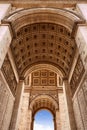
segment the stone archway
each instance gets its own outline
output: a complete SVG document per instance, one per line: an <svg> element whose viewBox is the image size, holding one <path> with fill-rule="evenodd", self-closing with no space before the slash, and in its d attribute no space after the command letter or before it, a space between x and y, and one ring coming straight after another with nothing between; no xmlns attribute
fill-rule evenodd
<svg viewBox="0 0 87 130"><path fill-rule="evenodd" d="M32 118L31 125L31 130L33 130L34 120L35 113L41 109L45 109L49 110L52 114L54 119L54 126L55 130L59 129L55 127L57 126L56 122L57 123L55 118L56 116L56 111L59 109L58 104L53 98L45 94L43 95L41 95L35 98L30 104L30 109L32 113L31 117L32 115L31 120Z"/></svg>
<svg viewBox="0 0 87 130"><path fill-rule="evenodd" d="M53 114L54 115L55 114L57 109L59 109L58 102L55 101L52 97L45 94L43 94L41 95L36 97L30 104L30 109L32 109L32 114L34 115L38 110L42 108L46 108L50 110Z"/></svg>
<svg viewBox="0 0 87 130"><path fill-rule="evenodd" d="M62 129L63 130L67 129L71 130L76 129L73 112L72 102L72 98L70 94L70 89L73 91L72 96L74 95L76 89L74 85L78 84L80 78L80 74L84 74L84 67L78 52L77 44L72 36L73 36L75 27L79 23L83 21L80 17L73 13L69 11L61 9L43 8L39 8L35 9L27 9L18 11L10 15L7 19L3 20L3 23L8 23L11 28L14 36L12 42L10 46L10 50L5 58L5 61L3 58L2 72L6 77L8 81L7 81L10 87L10 88L14 95L15 99L15 103L12 121L12 125L10 129L17 129L18 127L17 125L19 117L19 110L23 111L23 109L20 109L20 104L23 90L22 88L24 80L28 74L28 73L32 72L33 74L33 68L35 71L40 70L38 68L40 65L42 69L48 65L49 67L45 68L51 70L52 67L52 72L56 72L57 75L61 73L63 80L64 83L62 85L63 89L63 93L57 93L59 97L59 108L55 109L54 107L55 112L56 110L57 115L59 114L59 109L60 107L61 114L64 110L66 112L64 116L62 114L61 119L62 124L63 122ZM26 125L27 129L31 130L33 113L32 109L37 110L38 103L39 101L42 106L42 107L46 107L47 105L50 110L51 106L46 104L52 104L50 100L46 97L46 100L42 97L41 96L41 100L37 98L38 102L33 106L33 108L29 108L32 101L32 100L29 99L35 94L28 93L27 100L26 110L25 115L24 117L28 119L25 121L29 122ZM12 64L12 59L14 59L15 63L15 70L17 69L18 78L17 82L13 80L15 80L14 75L9 75L7 67L6 69L7 64L12 73L12 67L11 69L10 65L9 58ZM72 76L72 79L70 83L68 82L68 78L70 78L71 71L74 59L75 58L76 58L74 67L76 67L74 71L74 76ZM45 85L44 86L36 87L31 85L31 88L27 88L34 93L34 90L38 89L40 91L39 89L42 89L44 93L44 91ZM57 127L55 124L57 130L57 129L59 125L57 121L59 116L56 117L56 121ZM59 90L58 86L56 86L55 91L58 92ZM64 123L65 117L67 117L66 126ZM65 109L61 109L64 104L65 102ZM43 106L43 101L45 101L45 102L46 106ZM49 88L49 92L50 92L50 88L54 86L53 85ZM10 83L14 85L12 89L12 87ZM43 92L41 95L42 96L44 96ZM28 118L26 115L29 113ZM79 69L79 65L80 65L81 69ZM55 93L53 93L53 96L55 96ZM10 57L10 53L11 55L13 57ZM71 87L69 86L70 84L71 82ZM48 91L46 90L45 90L46 93ZM36 75L37 81L38 79ZM56 101L58 102L58 98ZM36 70L34 68L35 66ZM54 90L51 91L54 92ZM46 19L43 18L45 17ZM14 110L17 109L16 111Z"/></svg>
<svg viewBox="0 0 87 130"><path fill-rule="evenodd" d="M19 77L19 79L24 78L28 70L32 66L36 67L35 66L39 64L41 64L39 66L43 65L44 64L50 65L50 69L52 66L52 71L55 70L58 75L58 73L59 69L60 70L62 77L66 77L68 78L74 56L76 49L76 44L73 38L72 37L73 28L77 20L79 22L81 21L80 17L79 17L73 13L66 11L66 15L64 10L59 9L57 10L49 8L46 9L42 8L37 8L39 9L23 10L19 11L20 13L16 12L11 15L8 17L6 22L11 22L11 26L13 30L13 36L14 34L13 40L11 46L11 50L14 57L15 62L17 70ZM55 97L55 99L58 103L58 93L59 89L57 85L54 91L53 89L51 94ZM53 107L57 116L55 113L56 120L55 118L55 122L56 130L61 126L58 126L57 118L58 119L59 118L58 113L58 108ZM33 92L39 90L37 91L43 91L44 93L44 84L43 88L40 88L40 90L36 86L36 90L33 86L33 91L32 89L32 85L29 91ZM32 112L30 108L29 109L29 118L30 124L32 124L32 117L34 116L31 116ZM44 107L48 106L47 104L52 104L48 98L46 97L46 106ZM29 93L30 95L29 100L28 98L30 104L31 98L34 94ZM70 125L67 127L71 127L70 121L67 121L66 125ZM53 86L49 85L49 93ZM31 125L26 128L30 130L31 130L32 126ZM43 106L43 98L41 98L42 100L40 101ZM69 18L71 14L72 18ZM65 19L66 23L65 25L64 21ZM43 93L39 93L42 95L43 97ZM45 92L48 93L47 89ZM44 83L44 78L42 79ZM37 105L33 106L36 107L36 106ZM28 106L30 105L29 103ZM51 105L49 108L50 109ZM64 123L63 126L64 128Z"/></svg>
<svg viewBox="0 0 87 130"><path fill-rule="evenodd" d="M54 130L55 128L54 120L54 116L50 110L45 108L43 108L39 110L35 113L34 117L34 121L33 130L41 130L39 129L44 130L44 129L47 130Z"/></svg>

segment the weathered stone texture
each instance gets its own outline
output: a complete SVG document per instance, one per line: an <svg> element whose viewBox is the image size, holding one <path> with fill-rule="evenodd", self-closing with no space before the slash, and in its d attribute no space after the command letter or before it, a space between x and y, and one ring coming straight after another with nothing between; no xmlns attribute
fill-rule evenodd
<svg viewBox="0 0 87 130"><path fill-rule="evenodd" d="M14 104L14 107L11 120L10 126L9 130L17 130L18 128L20 118L20 114L21 110L19 109L21 109L22 101L22 97L24 90L24 82L21 80L17 85L17 91Z"/></svg>
<svg viewBox="0 0 87 130"><path fill-rule="evenodd" d="M12 111L13 110L14 98L9 89L8 86L4 81L2 77L1 72L0 73L0 130L8 130L9 125L10 123Z"/></svg>
<svg viewBox="0 0 87 130"><path fill-rule="evenodd" d="M60 114L61 126L61 130L70 130L69 125L69 119L67 111L66 103L64 98L64 94L63 93L59 93L59 104Z"/></svg>
<svg viewBox="0 0 87 130"><path fill-rule="evenodd" d="M79 106L77 97L76 96L73 102L73 105L74 113L76 121L77 126L77 130L84 130L83 123L81 117Z"/></svg>
<svg viewBox="0 0 87 130"><path fill-rule="evenodd" d="M14 103L12 99L12 96L9 96L9 98L7 104L5 113L4 118L2 125L2 126L1 130L8 130L10 122L10 121L12 114L13 107Z"/></svg>
<svg viewBox="0 0 87 130"><path fill-rule="evenodd" d="M19 127L18 125L19 130L25 130L27 127L28 118L27 118L29 114L28 112L29 98L29 94L28 93L24 93L23 96L21 110L20 118Z"/></svg>
<svg viewBox="0 0 87 130"><path fill-rule="evenodd" d="M58 110L56 110L56 128L57 130L61 130L61 124L60 115L60 111ZM54 123L55 123L55 122L54 121Z"/></svg>

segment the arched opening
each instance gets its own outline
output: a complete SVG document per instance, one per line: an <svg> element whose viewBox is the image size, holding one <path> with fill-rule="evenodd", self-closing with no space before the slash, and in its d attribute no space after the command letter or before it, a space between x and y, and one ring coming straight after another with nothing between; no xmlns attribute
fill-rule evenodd
<svg viewBox="0 0 87 130"><path fill-rule="evenodd" d="M0 91L1 89L0 98L0 105L1 103L0 112L1 110L0 117L1 121L0 122L0 130L7 130L6 126L10 130L40 130L46 129L48 130L52 130L52 128L55 130L76 130L76 126L75 121L76 121L78 129L86 129L85 120L86 122L86 95L86 78L87 80L86 70L85 66L87 58L86 48L86 36L84 32L87 31L85 26L85 22L80 16L80 11L77 16L78 11L76 3L75 4L73 10L66 7L67 3L63 5L64 7L60 9L54 7L54 5L48 7L48 2L44 2L47 4L44 8L43 4L40 5L40 3L36 6L31 6L27 8L19 8L19 9L12 7L10 13L9 11L8 16L2 18L1 23L1 33L0 42L2 46L0 50L0 54L2 58L0 58L0 62L2 61L0 68ZM46 109L53 113L53 117L54 125L52 126L50 125L49 121L47 114L42 114L47 117L43 120L49 125L45 128L46 124L40 125L35 128L34 123L34 119L35 115L37 116L38 112L42 110ZM75 116L76 120L74 120L74 112L76 117ZM44 117L38 116L42 119ZM5 14L7 15L8 10ZM77 123L80 122L80 124Z"/></svg>
<svg viewBox="0 0 87 130"><path fill-rule="evenodd" d="M50 111L44 109L39 111L35 114L34 119L34 126L33 130L54 130L54 121L53 120L54 118Z"/></svg>
<svg viewBox="0 0 87 130"><path fill-rule="evenodd" d="M70 126L73 123L75 127L75 123L71 120L69 121L68 117L72 119L73 117L71 113L73 112L71 108L72 108L71 103L73 102L71 101L68 95L69 91L67 92L68 89L65 88L69 86L68 81L68 80L75 55L76 53L77 46L75 42L75 40L72 36L74 32L74 25L75 27L78 22L81 22L81 19L76 15L70 12L63 10L57 9L57 10L49 8L40 8L42 9L23 10L18 13L18 12L15 13L11 15L7 18L7 22L11 23L11 26L13 30L13 35L14 35L11 46L10 47L10 51L12 51L12 55L14 59L15 63L15 68L17 69L17 73L19 77L18 92L19 97L19 100L22 95L23 97L22 101L21 114L20 118L23 120L18 119L20 120L19 126L19 130L24 130L26 125L26 129L33 130L33 120L34 116L38 110L45 108L50 110L53 113L55 130L60 130L60 128L66 130L71 127L75 130L74 127ZM23 88L22 84L24 79L26 80L26 83L24 87L24 93L20 92L21 93L19 96L20 87ZM63 85L61 81L65 80L66 78L67 82L65 84L64 89L66 93L65 94L64 92L59 90L63 90ZM59 118L61 119L60 123L63 124L60 126L59 122ZM16 89L13 88L14 93L16 93ZM19 111L19 108L20 100L17 108ZM48 127L43 129L47 130L49 130ZM17 111L15 115L18 115ZM27 115L26 117L26 113L28 113ZM67 119L66 119L66 115L67 115ZM65 122L67 120L66 124ZM42 130L42 128L39 129ZM15 105L16 107L16 102ZM14 110L15 112L15 107ZM13 119L14 121L14 116Z"/></svg>

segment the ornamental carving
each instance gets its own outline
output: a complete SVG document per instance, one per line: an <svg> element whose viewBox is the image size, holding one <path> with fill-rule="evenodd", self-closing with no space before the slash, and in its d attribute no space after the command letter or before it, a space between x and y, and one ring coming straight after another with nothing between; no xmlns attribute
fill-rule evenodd
<svg viewBox="0 0 87 130"><path fill-rule="evenodd" d="M54 90L51 91L49 90L50 91L44 90L43 89L39 91L31 91L30 96L29 102L31 103L33 99L34 100L37 96L43 95L47 95L51 97L58 103L59 102L58 99L58 91Z"/></svg>
<svg viewBox="0 0 87 130"><path fill-rule="evenodd" d="M70 84L71 86L72 94L73 96L78 86L83 75L85 71L82 61L80 56L79 56L74 70Z"/></svg>
<svg viewBox="0 0 87 130"><path fill-rule="evenodd" d="M14 96L16 94L17 82L12 68L10 61L8 57L8 54L5 58L4 62L1 69L4 75L7 82L12 93Z"/></svg>
<svg viewBox="0 0 87 130"><path fill-rule="evenodd" d="M29 106L33 111L32 115L33 114L35 114L35 112L42 108L45 108L49 110L50 110L54 115L57 109L58 111L59 107L59 103L54 100L53 98L48 95L40 95L38 96L31 102Z"/></svg>

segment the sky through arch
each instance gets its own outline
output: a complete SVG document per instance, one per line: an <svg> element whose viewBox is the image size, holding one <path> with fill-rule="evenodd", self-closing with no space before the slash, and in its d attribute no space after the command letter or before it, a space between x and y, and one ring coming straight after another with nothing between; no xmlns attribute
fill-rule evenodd
<svg viewBox="0 0 87 130"><path fill-rule="evenodd" d="M34 122L34 130L54 130L54 126L53 117L51 113L49 111L45 110L41 110L37 112L34 119L35 119Z"/></svg>

